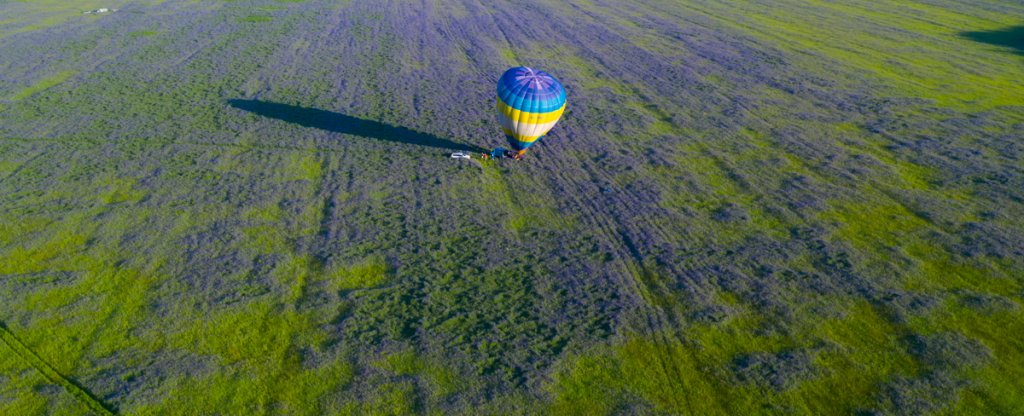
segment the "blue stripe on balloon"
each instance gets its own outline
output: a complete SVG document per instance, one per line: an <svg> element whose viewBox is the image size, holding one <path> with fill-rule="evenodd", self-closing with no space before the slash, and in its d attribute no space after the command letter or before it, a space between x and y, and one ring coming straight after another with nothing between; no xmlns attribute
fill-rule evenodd
<svg viewBox="0 0 1024 416"><path fill-rule="evenodd" d="M526 68L518 67L505 72L497 84L497 96L511 107L521 111L540 112L548 112L559 109L565 101L565 90L558 81L542 71L532 72L546 81L540 88L529 82L521 82L516 80L517 77L529 72Z"/></svg>
<svg viewBox="0 0 1024 416"><path fill-rule="evenodd" d="M562 107L566 100L564 89L554 94L545 94L541 95L531 94L527 91L522 91L521 89L513 90L509 89L503 85L499 85L497 95L504 103L517 110L544 113L556 110Z"/></svg>
<svg viewBox="0 0 1024 416"><path fill-rule="evenodd" d="M511 94L515 91L520 91L520 94L527 93L532 93L542 98L549 99L554 99L558 97L564 97L565 93L563 88L558 85L553 85L548 88L539 90L520 84L513 84L509 85L503 84L498 84L497 89L498 94L501 95Z"/></svg>

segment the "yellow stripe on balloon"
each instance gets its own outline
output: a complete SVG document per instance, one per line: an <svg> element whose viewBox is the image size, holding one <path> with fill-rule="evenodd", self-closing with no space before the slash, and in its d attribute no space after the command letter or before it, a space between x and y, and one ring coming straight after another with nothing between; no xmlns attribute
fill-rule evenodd
<svg viewBox="0 0 1024 416"><path fill-rule="evenodd" d="M538 136L529 136L517 135L511 130L507 128L503 128L504 133L509 136L521 142L528 143L532 143L544 135Z"/></svg>
<svg viewBox="0 0 1024 416"><path fill-rule="evenodd" d="M532 124L542 124L557 121L561 116L565 109L565 104L553 111L545 113L535 113L518 110L508 105L499 98L497 100L497 108L498 112L513 120L528 120Z"/></svg>
<svg viewBox="0 0 1024 416"><path fill-rule="evenodd" d="M504 129L515 132L522 137L539 137L544 135L553 128L557 121L556 120L546 123L535 124L527 122L527 120L513 120L499 113L497 116L499 122Z"/></svg>

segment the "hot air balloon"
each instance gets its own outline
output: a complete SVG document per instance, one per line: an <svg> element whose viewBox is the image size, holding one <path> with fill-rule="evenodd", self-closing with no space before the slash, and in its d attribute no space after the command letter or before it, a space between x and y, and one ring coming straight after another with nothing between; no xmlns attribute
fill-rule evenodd
<svg viewBox="0 0 1024 416"><path fill-rule="evenodd" d="M545 72L527 67L515 67L507 70L497 82L497 116L510 145L517 151L516 155L521 156L527 149L550 131L560 118L566 106L566 94L561 82Z"/></svg>

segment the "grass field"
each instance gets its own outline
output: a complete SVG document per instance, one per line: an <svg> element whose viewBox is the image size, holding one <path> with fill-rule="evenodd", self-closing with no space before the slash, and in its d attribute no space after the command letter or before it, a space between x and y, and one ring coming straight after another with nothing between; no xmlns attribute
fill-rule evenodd
<svg viewBox="0 0 1024 416"><path fill-rule="evenodd" d="M0 414L682 414L938 414L1017 415L1024 409L1024 147L1024 5L996 0L554 1L529 2L268 0L71 2L0 1ZM482 152L505 143L493 113L495 81L505 69L518 64L541 68L562 80L570 100L563 120L522 162L449 159L451 151ZM117 8L114 13L83 15L99 7Z"/></svg>

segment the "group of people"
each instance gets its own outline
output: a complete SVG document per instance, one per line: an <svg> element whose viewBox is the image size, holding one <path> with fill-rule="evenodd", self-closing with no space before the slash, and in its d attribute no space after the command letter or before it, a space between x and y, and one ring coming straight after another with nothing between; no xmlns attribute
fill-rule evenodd
<svg viewBox="0 0 1024 416"><path fill-rule="evenodd" d="M525 149L517 151L497 147L488 154L483 154L482 157L484 159L499 159L504 157L513 159L518 160L523 160L525 153Z"/></svg>

